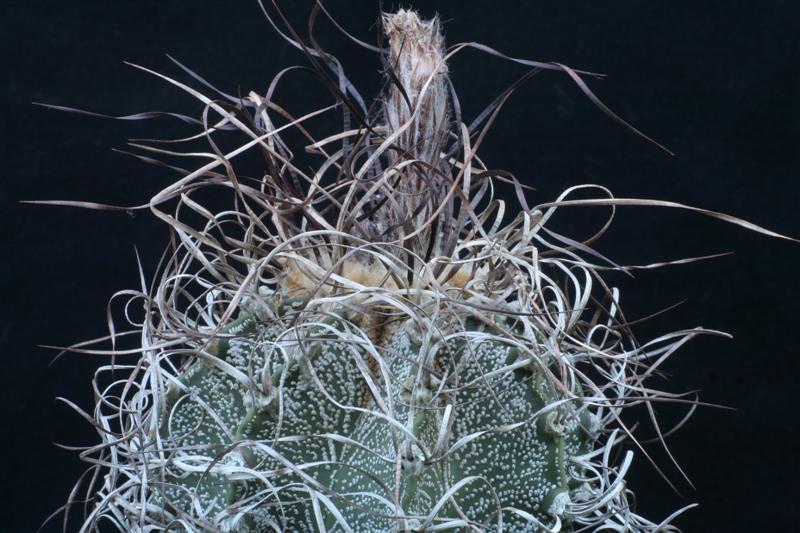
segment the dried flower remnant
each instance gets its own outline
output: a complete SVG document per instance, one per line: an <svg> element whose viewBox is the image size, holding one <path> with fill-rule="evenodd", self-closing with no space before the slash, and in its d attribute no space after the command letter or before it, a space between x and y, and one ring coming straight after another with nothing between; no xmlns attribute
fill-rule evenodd
<svg viewBox="0 0 800 533"><path fill-rule="evenodd" d="M392 85L384 106L384 113L389 131L398 136L396 146L422 162L436 166L450 129L446 85L447 68L444 56L444 44L438 19L422 21L414 11L401 10L397 13L384 15L383 20L385 31L389 41L390 75L394 75L399 83Z"/></svg>

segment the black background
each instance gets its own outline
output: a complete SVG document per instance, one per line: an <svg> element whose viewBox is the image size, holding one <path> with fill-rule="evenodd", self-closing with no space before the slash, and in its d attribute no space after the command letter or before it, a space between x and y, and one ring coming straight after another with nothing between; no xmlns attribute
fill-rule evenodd
<svg viewBox="0 0 800 533"><path fill-rule="evenodd" d="M33 107L32 100L114 114L159 110L199 112L190 96L122 63L125 59L180 77L164 54L168 52L228 92L262 91L279 68L305 60L271 31L254 1L114 1L53 2L5 0L2 9L2 127L0 196L3 292L0 301L0 402L2 430L0 531L32 531L64 501L83 467L76 454L51 444L84 445L97 441L89 425L53 398L64 395L88 410L92 404L90 378L103 358L68 355L49 365L55 354L37 344L65 345L105 334L106 301L115 291L138 285L134 245L139 248L146 276L152 275L167 232L147 211L128 214L18 204L25 199L90 200L122 205L143 203L173 176L110 150L125 147L126 138L186 132L168 120L128 123L75 116ZM797 216L800 125L800 3L788 1L686 0L669 2L495 1L418 1L423 15L441 14L449 44L474 39L517 57L560 62L610 75L590 85L620 115L676 152L673 158L637 138L599 112L562 73L538 75L511 98L481 151L488 166L505 168L538 191L528 196L532 204L551 200L566 187L586 182L604 184L620 197L667 199L729 213L799 238L800 220ZM641 513L655 521L694 501L701 505L676 521L686 531L798 531L796 502L800 438L797 304L800 245L761 236L718 221L674 209L623 207L614 228L597 246L620 263L639 264L733 250L736 254L709 262L640 272L633 281L610 276L621 288L629 318L641 317L688 298L680 307L638 327L640 339L699 325L731 332L735 339L704 338L687 345L667 366L672 379L657 384L676 391L701 390L703 400L735 407L736 411L704 408L668 444L697 487L692 490L656 445L648 448L681 493L674 492L639 453L629 477ZM526 69L468 50L451 62L451 73L469 118ZM321 43L340 56L364 96L373 95L381 81L377 57L354 46L328 24L320 23L318 32ZM332 1L325 3L349 31L374 43L377 1ZM298 75L277 95L287 106L307 109L330 101ZM557 223L574 237L588 236L595 215L578 208ZM286 1L282 6L301 30L310 7L309 1ZM681 415L663 407L665 421Z"/></svg>

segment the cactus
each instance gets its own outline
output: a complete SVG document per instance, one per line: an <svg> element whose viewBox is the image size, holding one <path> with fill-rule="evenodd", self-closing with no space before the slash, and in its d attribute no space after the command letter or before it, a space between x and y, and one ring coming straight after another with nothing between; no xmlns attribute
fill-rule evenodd
<svg viewBox="0 0 800 533"><path fill-rule="evenodd" d="M630 405L680 398L644 385L659 364L688 339L716 331L693 329L668 334L642 345L635 342L619 310L619 291L604 284L600 271L616 267L588 246L547 229L548 220L563 206L648 203L616 199L601 186L571 188L555 201L529 209L519 183L509 174L488 169L476 154L488 126L513 87L468 126L462 121L456 94L447 79L447 58L468 46L500 55L484 46L459 45L446 52L437 19L423 21L411 10L383 15L389 49L380 51L387 71L387 89L378 97L380 112L366 106L334 57L288 31L283 36L306 53L334 95L333 105L297 118L271 99L271 93L211 99L188 85L148 70L203 102L202 132L182 142L208 141L210 150L191 153L207 162L182 177L149 201L149 208L171 228L174 239L158 279L130 299L145 308L138 362L100 367L95 383L98 402L91 416L103 442L83 454L95 469L87 490L94 502L84 519L82 532L110 525L121 531L510 531L675 531L671 516L656 524L634 513L624 478L634 453L628 448L616 462L618 447L639 445L620 415ZM284 136L292 129L306 137L309 157L317 158L312 172L303 171ZM341 111L345 127L335 135L311 136L315 116ZM263 154L264 177L241 176L235 169L236 157L249 151ZM546 69L566 72L607 113L582 80L587 74L561 65L514 60L534 68L527 77ZM511 207L493 195L495 186L513 184L523 205ZM202 189L233 200L221 211L203 204ZM247 139L226 154L214 140L240 132ZM184 155L160 145L140 144L141 149L164 158ZM597 200L569 200L578 189L600 193Z"/></svg>

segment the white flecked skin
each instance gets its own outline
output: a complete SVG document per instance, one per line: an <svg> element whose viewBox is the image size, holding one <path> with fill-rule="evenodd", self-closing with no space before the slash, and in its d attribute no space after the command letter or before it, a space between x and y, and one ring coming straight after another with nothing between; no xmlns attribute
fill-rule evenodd
<svg viewBox="0 0 800 533"><path fill-rule="evenodd" d="M345 331L361 329L362 317L295 323L307 339L301 349L285 326L296 315L290 306L275 310L283 319L273 322L244 317L230 331L237 336L218 345L218 356L246 374L274 384L273 394L258 401L248 399L253 393L227 374L198 360L183 373L184 390L169 401L161 431L172 449L164 496L153 500L163 506L167 500L205 526L238 531L269 531L274 524L284 531L316 531L324 524L333 531L384 532L408 530L461 520L478 530L496 529L500 508L505 531L539 531L538 524L507 510L515 507L545 525L564 518L563 531L569 529L563 503L579 485L580 472L569 460L591 449L593 437L583 422L590 416L579 398L560 403L564 396L532 365L512 367L522 359L513 346L484 337L493 330L490 325L440 318L434 336L420 332L409 322L397 324L377 342L359 349L334 338ZM370 350L381 353L383 369L370 368ZM325 505L312 500L314 490L329 494Z"/></svg>

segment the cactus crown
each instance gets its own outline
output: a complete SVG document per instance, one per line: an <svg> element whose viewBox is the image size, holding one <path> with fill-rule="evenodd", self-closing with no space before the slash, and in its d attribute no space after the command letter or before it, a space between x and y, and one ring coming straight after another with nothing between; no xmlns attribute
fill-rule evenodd
<svg viewBox="0 0 800 533"><path fill-rule="evenodd" d="M673 516L657 524L633 512L624 478L633 456L629 449L613 462L615 448L636 441L619 416L627 406L672 398L644 384L658 364L689 338L712 331L695 329L671 333L644 344L635 342L619 309L619 291L604 284L600 271L617 267L588 247L595 238L580 243L547 229L549 219L579 189L600 194L594 205L616 205L609 191L599 186L578 186L564 192L555 202L529 208L514 177L486 167L476 153L487 127L514 86L468 126L461 118L456 94L447 78L447 57L469 46L500 55L486 46L458 45L446 53L438 20L423 21L414 11L402 10L382 17L389 48L379 50L386 67L386 89L369 109L334 57L290 32L283 36L303 51L329 84L334 104L298 117L271 99L279 75L266 93L210 98L185 83L142 68L186 92L204 104L199 133L182 142L207 144L202 164L151 199L149 209L169 225L175 238L157 279L127 303L145 307L138 361L101 366L95 381L98 401L92 416L102 442L83 454L96 470L86 491L94 502L82 525L85 532L108 522L122 531L561 531L599 528L620 531L670 531ZM292 129L309 139L305 149L318 160L312 172L302 170L284 137ZM249 150L263 154L264 175L250 178L236 172L237 157ZM316 115L342 112L343 130L315 138L311 133ZM585 86L582 73L561 65L514 60L534 68L564 71L607 112ZM509 206L493 193L501 181L515 186L523 206ZM209 189L232 200L224 211L204 206L198 191ZM245 138L237 148L223 153L214 139L239 134ZM141 149L164 158L182 156L159 145L140 144ZM273 13L263 11L277 29Z"/></svg>

